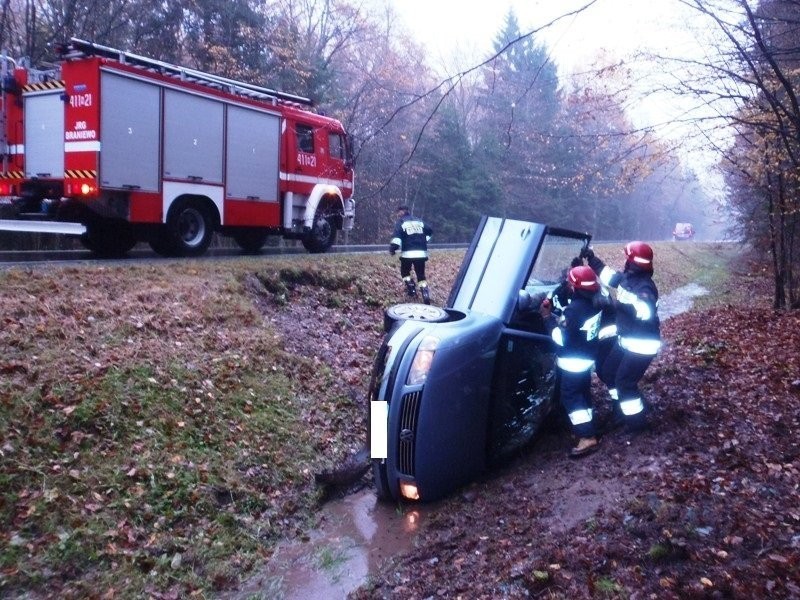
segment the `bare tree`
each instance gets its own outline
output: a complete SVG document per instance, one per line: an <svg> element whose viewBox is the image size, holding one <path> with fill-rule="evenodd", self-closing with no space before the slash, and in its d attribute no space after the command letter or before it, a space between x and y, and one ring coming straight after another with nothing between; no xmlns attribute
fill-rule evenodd
<svg viewBox="0 0 800 600"><path fill-rule="evenodd" d="M800 192L800 113L798 59L800 55L800 37L796 32L800 16L800 4L793 0L767 0L757 3L746 0L680 0L710 22L723 36L726 43L717 47L712 59L694 65L707 73L706 79L697 78L683 83L684 91L704 100L709 105L729 107L716 115L736 132L735 143L719 147L733 204L738 207L741 229L755 245L767 251L772 259L775 308L800 307L794 264L798 256L796 241L800 224L798 219Z"/></svg>

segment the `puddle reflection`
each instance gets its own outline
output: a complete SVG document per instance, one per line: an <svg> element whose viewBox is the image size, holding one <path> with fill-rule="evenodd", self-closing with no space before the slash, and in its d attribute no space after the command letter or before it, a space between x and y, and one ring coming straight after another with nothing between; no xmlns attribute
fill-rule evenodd
<svg viewBox="0 0 800 600"><path fill-rule="evenodd" d="M416 508L401 512L397 506L378 502L374 491L370 488L328 504L321 510L319 528L311 531L307 542L286 542L279 544L273 557L266 567L229 598L279 598L287 600L306 600L318 598L328 600L346 599L347 594L366 582L370 573L375 572L384 561L412 549L415 535L424 519L423 510Z"/></svg>
<svg viewBox="0 0 800 600"><path fill-rule="evenodd" d="M709 294L709 290L696 283L692 283L676 289L660 298L658 304L658 313L661 320L664 320L690 310L693 304L695 298Z"/></svg>

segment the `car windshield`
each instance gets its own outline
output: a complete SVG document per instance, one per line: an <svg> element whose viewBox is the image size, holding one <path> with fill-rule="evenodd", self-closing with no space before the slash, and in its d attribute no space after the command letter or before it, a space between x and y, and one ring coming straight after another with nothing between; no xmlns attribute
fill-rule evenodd
<svg viewBox="0 0 800 600"><path fill-rule="evenodd" d="M538 256L528 280L527 287L557 284L562 280L565 270L569 268L572 259L578 256L581 248L587 239L568 236L558 233L547 233L540 249Z"/></svg>

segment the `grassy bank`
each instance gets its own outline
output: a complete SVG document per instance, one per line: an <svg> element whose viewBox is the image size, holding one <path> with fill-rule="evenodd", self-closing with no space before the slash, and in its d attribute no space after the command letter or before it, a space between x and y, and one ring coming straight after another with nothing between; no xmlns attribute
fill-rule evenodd
<svg viewBox="0 0 800 600"><path fill-rule="evenodd" d="M363 397L385 306L400 300L396 259L383 254L196 261L162 261L148 265L56 267L0 271L0 344L0 420L5 424L0 433L0 595L80 597L111 592L122 598L158 594L205 596L235 586L244 574L267 558L276 539L303 535L313 520L319 496L312 474L348 455L365 437ZM657 281L663 293L692 281L709 282L719 292L738 249L714 244L656 244ZM444 250L432 256L429 276L437 303L443 303L464 253ZM595 250L613 266L622 266L621 248L598 246Z"/></svg>

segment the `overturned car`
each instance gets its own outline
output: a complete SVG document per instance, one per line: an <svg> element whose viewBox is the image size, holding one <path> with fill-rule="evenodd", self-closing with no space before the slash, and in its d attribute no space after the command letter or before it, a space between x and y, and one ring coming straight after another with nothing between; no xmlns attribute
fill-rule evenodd
<svg viewBox="0 0 800 600"><path fill-rule="evenodd" d="M590 235L531 222L486 216L480 222L444 308L419 304L400 304L387 309L384 324L386 334L375 360L369 391L371 463L378 496L385 500L432 501L454 491L532 440L555 403L555 349L538 309L542 299L562 282L564 269L590 239Z"/></svg>

